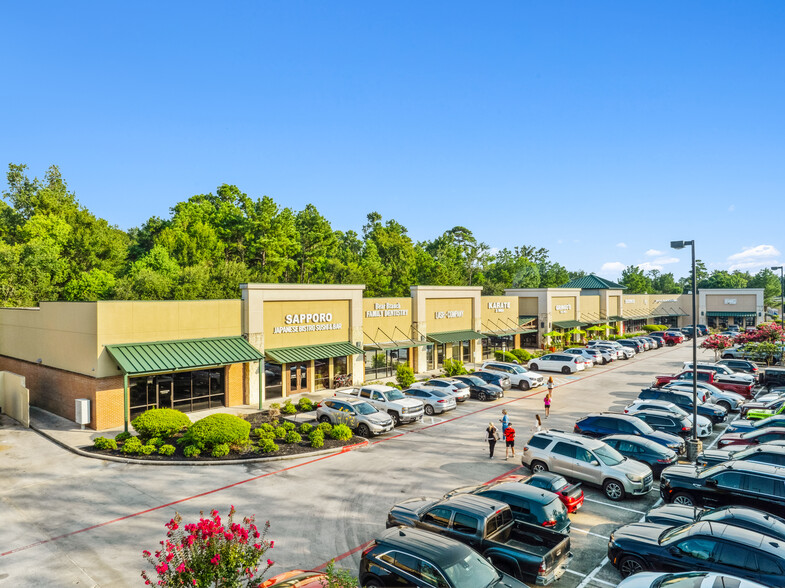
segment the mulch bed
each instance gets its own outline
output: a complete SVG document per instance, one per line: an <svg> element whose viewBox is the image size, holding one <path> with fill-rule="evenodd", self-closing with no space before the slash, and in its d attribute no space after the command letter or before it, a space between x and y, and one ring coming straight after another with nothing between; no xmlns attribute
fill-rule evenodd
<svg viewBox="0 0 785 588"><path fill-rule="evenodd" d="M128 458L160 462L173 461L225 461L229 462L268 457L279 457L306 454L318 451L333 449L364 442L365 438L356 436L346 441L341 441L325 436L323 447L317 449L310 446L307 436L303 436L303 442L289 445L281 440L276 440L279 450L274 452L266 453L252 451L256 444L241 453L232 452L226 456L217 458L212 456L207 452L198 457L186 457L183 453L184 446L177 445L176 441L182 435L178 434L174 437L165 440L166 444L174 445L176 449L173 455L166 456L155 453L148 455L136 454L132 455L124 454L119 450L98 450L92 446L82 447L82 450L99 455L109 455L122 458ZM271 422L267 412L258 412L241 416L251 423L251 430L258 428L261 424ZM305 422L315 426L319 423L314 420L299 420L295 423L298 427ZM279 422L286 420L295 421L281 415ZM255 443L256 439L252 434L251 438Z"/></svg>

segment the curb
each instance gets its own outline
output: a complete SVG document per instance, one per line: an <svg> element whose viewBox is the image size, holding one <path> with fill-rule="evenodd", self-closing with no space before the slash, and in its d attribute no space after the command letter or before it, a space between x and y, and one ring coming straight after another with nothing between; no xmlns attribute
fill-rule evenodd
<svg viewBox="0 0 785 588"><path fill-rule="evenodd" d="M122 458L114 456L94 454L66 444L48 433L37 428L31 424L30 428L57 445L75 454L83 457L120 463L159 466L216 466L239 465L250 463L263 463L322 456L338 453L344 453L365 447L370 447L371 443L366 439L362 442L337 448L284 456L226 460L192 461L157 461L128 458Z"/></svg>

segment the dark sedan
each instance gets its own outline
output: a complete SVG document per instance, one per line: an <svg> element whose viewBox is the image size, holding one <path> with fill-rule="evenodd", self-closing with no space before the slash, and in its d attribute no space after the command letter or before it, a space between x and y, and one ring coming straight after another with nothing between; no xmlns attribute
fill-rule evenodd
<svg viewBox="0 0 785 588"><path fill-rule="evenodd" d="M718 443L718 448L726 448L732 446L757 445L768 442L785 440L785 427L772 427L762 429L743 432L731 433L726 433L719 438Z"/></svg>
<svg viewBox="0 0 785 588"><path fill-rule="evenodd" d="M677 463L678 457L676 452L660 444L637 436L629 435L613 435L601 439L627 458L642 462L650 467L655 477L658 477L664 468Z"/></svg>
<svg viewBox="0 0 785 588"><path fill-rule="evenodd" d="M772 465L785 466L785 446L764 443L744 448L735 449L732 447L727 450L719 449L707 450L698 455L696 462L698 466L707 467L732 460L743 460L761 463L767 463Z"/></svg>
<svg viewBox="0 0 785 588"><path fill-rule="evenodd" d="M785 587L785 543L750 530L722 523L710 522L698 522L690 525L671 527L649 523L630 524L619 528L610 535L608 546L608 558L624 578L642 571L709 571L732 575L753 580L772 587Z"/></svg>
<svg viewBox="0 0 785 588"><path fill-rule="evenodd" d="M719 522L734 526L745 528L780 540L785 542L785 520L776 516L756 509L737 506L729 506L713 509L702 509L683 505L669 504L649 511L645 517L645 522L671 526L678 526L701 521Z"/></svg>
<svg viewBox="0 0 785 588"><path fill-rule="evenodd" d="M503 390L507 390L511 388L511 382L509 377L482 371L474 371L471 375L479 378L486 382L486 383L498 386Z"/></svg>
<svg viewBox="0 0 785 588"><path fill-rule="evenodd" d="M471 397L482 401L498 399L504 396L502 388L495 385L486 383L485 381L474 375L461 375L453 377L469 386Z"/></svg>
<svg viewBox="0 0 785 588"><path fill-rule="evenodd" d="M738 433L770 427L785 427L785 414L775 414L766 418L754 420L752 419L738 419L729 424L726 430L727 433L736 432L740 432Z"/></svg>
<svg viewBox="0 0 785 588"><path fill-rule="evenodd" d="M580 487L580 483L574 484L568 482L562 475L545 471L530 476L520 475L512 475L502 478L499 482L516 482L525 484L557 494L566 508L568 513L574 513L584 504L584 495L583 491Z"/></svg>
<svg viewBox="0 0 785 588"><path fill-rule="evenodd" d="M686 437L690 435L692 431L692 422L690 417L677 415L668 414L661 411L646 409L638 410L629 414L644 421L657 431L661 431L675 435Z"/></svg>
<svg viewBox="0 0 785 588"><path fill-rule="evenodd" d="M575 423L573 432L579 434L597 438L602 438L610 435L623 434L635 435L661 444L681 454L685 452L685 442L681 437L655 430L645 422L630 415L619 413L594 413L586 416Z"/></svg>

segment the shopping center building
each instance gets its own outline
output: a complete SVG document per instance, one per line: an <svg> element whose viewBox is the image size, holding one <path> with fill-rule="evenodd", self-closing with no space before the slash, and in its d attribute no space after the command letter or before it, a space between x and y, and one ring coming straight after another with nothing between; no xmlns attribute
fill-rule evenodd
<svg viewBox="0 0 785 588"><path fill-rule="evenodd" d="M482 296L480 287L413 286L409 297L365 298L363 285L243 284L237 300L157 301L42 302L37 308L0 308L0 371L23 376L31 404L75 421L75 400L90 400L89 426L98 430L120 426L151 407L173 407L187 412L223 406L263 406L298 393L311 393L361 382L393 380L399 363L410 366L416 374L438 371L449 358L476 364L493 357L496 350L544 347L557 332L577 341L594 335L605 336L611 326L622 333L640 330L644 324L690 325L692 295L625 294L623 287L593 275L575 280L559 288L506 290L503 296ZM699 323L720 327L728 324L753 325L763 320L763 289L699 291Z"/></svg>

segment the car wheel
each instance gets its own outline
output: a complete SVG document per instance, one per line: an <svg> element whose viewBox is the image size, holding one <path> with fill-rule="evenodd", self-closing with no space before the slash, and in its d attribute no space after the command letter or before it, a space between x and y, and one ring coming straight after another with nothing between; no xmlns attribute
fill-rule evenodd
<svg viewBox="0 0 785 588"><path fill-rule="evenodd" d="M331 421L330 417L326 415L321 415L318 420L322 423L330 423Z"/></svg>
<svg viewBox="0 0 785 588"><path fill-rule="evenodd" d="M729 354L725 354L720 357L723 359L732 359L733 357L733 355Z"/></svg>
<svg viewBox="0 0 785 588"><path fill-rule="evenodd" d="M628 556L622 558L619 563L619 573L625 578L640 572L644 570L643 562L637 557Z"/></svg>
<svg viewBox="0 0 785 588"><path fill-rule="evenodd" d="M533 364L530 364L529 368L534 371L538 370L538 365L535 363L531 363Z"/></svg>
<svg viewBox="0 0 785 588"><path fill-rule="evenodd" d="M425 414L429 416L433 416L435 411L434 412L434 408L430 405L425 405L424 410Z"/></svg>
<svg viewBox="0 0 785 588"><path fill-rule="evenodd" d="M368 438L371 437L371 433L369 428L366 424L362 423L356 429L358 436L364 437Z"/></svg>
<svg viewBox="0 0 785 588"><path fill-rule="evenodd" d="M604 491L606 496L613 501L617 501L623 499L625 495L625 491L623 485L616 480L611 479L606 481L603 486Z"/></svg>
<svg viewBox="0 0 785 588"><path fill-rule="evenodd" d="M524 391L526 391L530 389L530 385L527 381L523 380L521 380L521 382L519 384L519 388Z"/></svg>
<svg viewBox="0 0 785 588"><path fill-rule="evenodd" d="M479 399L477 400L483 401L487 400L487 396L485 392L478 392L477 398Z"/></svg>
<svg viewBox="0 0 785 588"><path fill-rule="evenodd" d="M601 361L602 366L603 365L605 365L609 362L603 357Z"/></svg>
<svg viewBox="0 0 785 588"><path fill-rule="evenodd" d="M731 411L731 404L726 401L721 401L717 402L717 405L722 407L725 408L728 413L732 412Z"/></svg>
<svg viewBox="0 0 785 588"><path fill-rule="evenodd" d="M678 493L673 497L672 503L687 506L695 506L695 502L693 498L689 494L683 493Z"/></svg>
<svg viewBox="0 0 785 588"><path fill-rule="evenodd" d="M533 474L549 471L548 466L544 463L540 461L535 461L531 463L530 468Z"/></svg>
<svg viewBox="0 0 785 588"><path fill-rule="evenodd" d="M570 374L571 372L570 368L566 366L564 366L561 371L562 371L563 374Z"/></svg>
<svg viewBox="0 0 785 588"><path fill-rule="evenodd" d="M383 584L378 580L375 578L369 578L371 579L366 579L363 583L363 588L383 588Z"/></svg>
<svg viewBox="0 0 785 588"><path fill-rule="evenodd" d="M399 416L397 412L392 411L388 411L388 413L392 419L393 421L394 426L399 426L401 421Z"/></svg>

